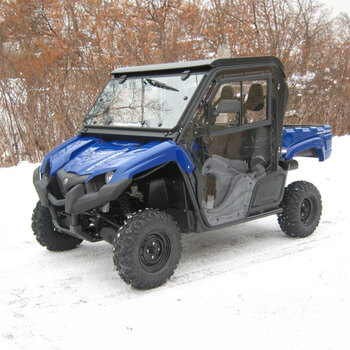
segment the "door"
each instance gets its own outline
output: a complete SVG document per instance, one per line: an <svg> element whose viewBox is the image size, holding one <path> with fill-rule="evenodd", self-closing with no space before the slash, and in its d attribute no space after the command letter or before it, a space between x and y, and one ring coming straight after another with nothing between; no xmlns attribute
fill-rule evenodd
<svg viewBox="0 0 350 350"><path fill-rule="evenodd" d="M191 154L197 166L197 188L198 198L208 222L212 226L240 221L249 216L277 207L284 189L285 174L281 174L276 163L275 150L272 145L273 141L272 118L272 88L272 73L264 71L264 73L240 76L223 74L209 91L204 99L207 107L203 110L199 109L192 121L188 132L186 144L191 146Z"/></svg>
<svg viewBox="0 0 350 350"><path fill-rule="evenodd" d="M220 81L209 102L210 109L209 136L206 141L207 157L203 163L202 172L205 190L202 200L202 206L208 221L212 226L244 219L248 216L252 197L258 181L267 175L271 166L271 127L269 105L270 107L270 78L267 74L249 77L233 78L227 78Z"/></svg>

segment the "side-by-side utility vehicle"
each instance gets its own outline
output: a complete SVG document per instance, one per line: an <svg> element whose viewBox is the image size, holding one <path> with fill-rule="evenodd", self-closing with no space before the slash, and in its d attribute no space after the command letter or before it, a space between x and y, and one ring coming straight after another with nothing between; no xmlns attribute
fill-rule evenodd
<svg viewBox="0 0 350 350"><path fill-rule="evenodd" d="M317 228L321 213L321 199L319 191L310 183L303 181L294 182L285 188L287 172L298 167L296 156L314 157L324 162L330 155L332 135L329 126L283 126L288 97L288 93L283 66L276 57L251 57L198 61L120 68L113 71L111 78L85 118L80 133L57 147L46 155L40 167L35 170L33 181L40 199L33 213L32 228L39 243L55 252L74 248L84 240L92 242L104 240L113 245L114 262L123 280L136 288L145 289L162 285L173 273L181 256L181 243L180 232L201 232L276 214L282 231L293 237L307 237Z"/></svg>

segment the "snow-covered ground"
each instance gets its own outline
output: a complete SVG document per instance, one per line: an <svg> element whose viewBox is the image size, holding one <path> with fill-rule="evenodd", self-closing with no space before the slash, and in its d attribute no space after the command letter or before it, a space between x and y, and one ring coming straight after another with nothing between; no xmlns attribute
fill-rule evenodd
<svg viewBox="0 0 350 350"><path fill-rule="evenodd" d="M319 227L313 235L305 239L292 239L281 233L275 216L256 221L206 233L184 235L182 259L172 279L162 287L148 291L136 291L125 284L119 277L113 265L111 245L103 242L94 244L84 243L76 250L60 253L50 252L38 245L31 231L30 222L32 210L38 198L31 183L35 165L24 163L17 167L0 169L0 192L3 199L0 204L0 349L103 349L107 348L180 349L349 349L350 305L350 226L349 203L350 198L348 154L350 147L350 136L334 138L332 158L321 164L316 159L299 159L300 169L289 174L288 182L300 179L311 181L318 187L323 197L323 216Z"/></svg>

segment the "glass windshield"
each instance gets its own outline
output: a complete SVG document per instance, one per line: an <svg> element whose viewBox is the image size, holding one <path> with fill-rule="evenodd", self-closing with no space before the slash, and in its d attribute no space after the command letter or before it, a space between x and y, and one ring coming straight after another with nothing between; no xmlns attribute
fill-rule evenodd
<svg viewBox="0 0 350 350"><path fill-rule="evenodd" d="M183 81L180 75L166 77L162 76L142 78L127 78L111 79L106 86L88 114L84 121L84 125L89 126L133 127L154 128L171 129L176 126L182 114L204 74L193 74Z"/></svg>

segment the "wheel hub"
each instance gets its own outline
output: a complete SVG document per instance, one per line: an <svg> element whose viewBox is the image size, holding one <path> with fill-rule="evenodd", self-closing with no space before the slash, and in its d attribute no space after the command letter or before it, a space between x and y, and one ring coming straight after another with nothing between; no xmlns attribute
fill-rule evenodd
<svg viewBox="0 0 350 350"><path fill-rule="evenodd" d="M142 244L139 251L139 260L142 266L146 271L151 272L155 272L161 269L166 263L169 257L170 253L170 248L169 239L165 233L161 231L157 231L151 233L147 235Z"/></svg>
<svg viewBox="0 0 350 350"><path fill-rule="evenodd" d="M306 225L310 224L314 219L315 215L315 204L313 199L311 198L305 198L302 203L300 209L301 221Z"/></svg>

